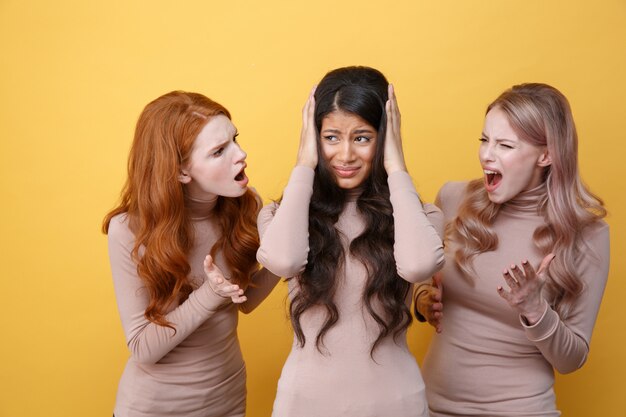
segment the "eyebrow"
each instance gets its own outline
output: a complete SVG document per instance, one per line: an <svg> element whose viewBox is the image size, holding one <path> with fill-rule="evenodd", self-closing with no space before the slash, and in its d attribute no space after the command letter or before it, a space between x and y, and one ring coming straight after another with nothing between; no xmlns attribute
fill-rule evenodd
<svg viewBox="0 0 626 417"><path fill-rule="evenodd" d="M516 142L514 139L506 138L496 138L493 140L499 141L503 141ZM488 135L483 132L482 134L481 132L481 137L488 139L490 139Z"/></svg>
<svg viewBox="0 0 626 417"><path fill-rule="evenodd" d="M230 139L227 139L227 140L220 142L219 143L215 145L210 148L209 147L209 152L213 152L213 151L225 146L230 142Z"/></svg>
<svg viewBox="0 0 626 417"><path fill-rule="evenodd" d="M374 133L376 132L372 129L368 128L363 128L352 131L351 133L355 134L370 133ZM329 133L341 133L341 130L334 128L329 128L322 130L322 133L328 132Z"/></svg>

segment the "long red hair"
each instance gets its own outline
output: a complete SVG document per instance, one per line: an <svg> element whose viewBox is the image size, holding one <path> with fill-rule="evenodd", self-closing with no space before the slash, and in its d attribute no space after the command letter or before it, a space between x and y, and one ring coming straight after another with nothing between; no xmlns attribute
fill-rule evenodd
<svg viewBox="0 0 626 417"><path fill-rule="evenodd" d="M158 98L147 105L139 117L128 161L128 178L122 191L120 204L105 216L102 229L107 234L111 219L122 212L127 214L130 227L136 237L132 255L137 265L137 271L149 295L149 303L145 312L146 319L163 326L174 327L164 318L169 306L183 302L193 290L189 275L191 269L187 257L193 243L193 229L185 209L184 186L178 179L181 169L188 162L195 139L211 117L222 114L230 118L230 113L221 105L200 94L178 91L173 91ZM210 251L213 256L220 250L232 274L232 281L242 286L248 285L250 276L258 267L255 257L259 244L256 222L259 201L249 189L243 196L235 198L219 197L215 210L221 227L221 236Z"/></svg>

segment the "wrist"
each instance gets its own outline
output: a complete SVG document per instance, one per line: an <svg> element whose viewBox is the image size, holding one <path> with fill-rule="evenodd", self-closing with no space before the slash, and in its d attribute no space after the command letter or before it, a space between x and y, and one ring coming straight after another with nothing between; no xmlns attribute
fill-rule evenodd
<svg viewBox="0 0 626 417"><path fill-rule="evenodd" d="M537 306L527 311L524 311L521 315L522 319L526 322L527 325L532 326L538 323L544 315L546 310L548 306L546 301L542 299L537 305Z"/></svg>
<svg viewBox="0 0 626 417"><path fill-rule="evenodd" d="M393 161L385 162L384 166L386 171L389 176L393 173L400 171L407 171L407 168L405 163L404 160L400 160L402 161Z"/></svg>

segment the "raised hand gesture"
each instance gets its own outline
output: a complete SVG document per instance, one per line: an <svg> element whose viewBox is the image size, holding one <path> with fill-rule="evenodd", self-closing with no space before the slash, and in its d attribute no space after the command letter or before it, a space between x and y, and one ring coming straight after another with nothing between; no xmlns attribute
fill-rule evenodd
<svg viewBox="0 0 626 417"><path fill-rule="evenodd" d="M232 302L237 304L245 302L248 299L243 295L244 291L238 285L230 283L224 276L221 270L214 263L211 255L206 255L203 265L207 280L210 287L214 293L224 298L230 298Z"/></svg>
<svg viewBox="0 0 626 417"><path fill-rule="evenodd" d="M555 254L548 254L542 261L537 272L527 260L522 262L522 268L514 264L508 269L504 270L503 276L509 288L508 292L501 285L497 289L500 296L507 301L510 306L519 312L529 325L537 323L545 311L547 302L542 295L542 290L547 278L547 269Z"/></svg>

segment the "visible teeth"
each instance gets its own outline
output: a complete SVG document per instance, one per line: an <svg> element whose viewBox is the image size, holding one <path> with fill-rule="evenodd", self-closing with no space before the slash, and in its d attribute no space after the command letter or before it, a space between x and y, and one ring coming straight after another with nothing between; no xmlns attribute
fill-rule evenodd
<svg viewBox="0 0 626 417"><path fill-rule="evenodd" d="M491 174L498 174L498 172L489 170L484 170L484 173L488 175Z"/></svg>

